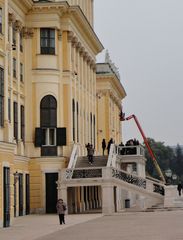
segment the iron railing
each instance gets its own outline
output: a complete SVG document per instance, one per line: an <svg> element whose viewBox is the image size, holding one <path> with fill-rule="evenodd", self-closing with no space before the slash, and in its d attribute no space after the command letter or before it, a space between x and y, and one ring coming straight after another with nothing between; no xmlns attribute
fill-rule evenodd
<svg viewBox="0 0 183 240"><path fill-rule="evenodd" d="M145 179L141 178L138 177L127 173L119 170L117 169L112 168L112 177L122 180L126 182L137 186L142 188L146 189L146 181Z"/></svg>
<svg viewBox="0 0 183 240"><path fill-rule="evenodd" d="M100 168L96 169L96 168L92 169L67 169L66 172L66 179L75 179L92 178L102 178L102 169Z"/></svg>
<svg viewBox="0 0 183 240"><path fill-rule="evenodd" d="M153 184L154 190L153 188L153 192L158 193L164 196L165 192L164 187L160 185L156 184Z"/></svg>

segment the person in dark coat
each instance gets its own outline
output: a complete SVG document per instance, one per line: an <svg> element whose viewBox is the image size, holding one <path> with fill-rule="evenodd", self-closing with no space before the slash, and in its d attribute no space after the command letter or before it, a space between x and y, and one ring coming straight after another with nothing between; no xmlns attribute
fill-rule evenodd
<svg viewBox="0 0 183 240"><path fill-rule="evenodd" d="M182 189L182 185L180 181L177 187L177 191L178 189L179 196L181 196Z"/></svg>
<svg viewBox="0 0 183 240"><path fill-rule="evenodd" d="M67 208L66 209L66 205L63 201L63 199L58 199L56 206L57 212L59 216L59 221L62 226L62 223L65 224L65 212Z"/></svg>
<svg viewBox="0 0 183 240"><path fill-rule="evenodd" d="M85 146L87 150L87 155L88 157L88 152L90 147L90 143L86 144Z"/></svg>
<svg viewBox="0 0 183 240"><path fill-rule="evenodd" d="M106 142L104 138L102 141L102 142L103 156L106 148Z"/></svg>
<svg viewBox="0 0 183 240"><path fill-rule="evenodd" d="M88 149L88 158L89 164L91 164L92 166L93 162L94 149L92 144L90 144L90 147Z"/></svg>
<svg viewBox="0 0 183 240"><path fill-rule="evenodd" d="M111 138L108 143L107 148L108 154L109 156L110 148L111 144L113 143L113 139Z"/></svg>

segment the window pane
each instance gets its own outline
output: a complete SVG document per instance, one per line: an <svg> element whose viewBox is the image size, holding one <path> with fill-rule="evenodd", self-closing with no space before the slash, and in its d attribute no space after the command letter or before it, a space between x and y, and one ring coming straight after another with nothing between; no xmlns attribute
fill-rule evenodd
<svg viewBox="0 0 183 240"><path fill-rule="evenodd" d="M49 129L49 145L55 145L55 129Z"/></svg>
<svg viewBox="0 0 183 240"><path fill-rule="evenodd" d="M50 47L53 47L54 49L55 45L55 40L54 39L50 39Z"/></svg>
<svg viewBox="0 0 183 240"><path fill-rule="evenodd" d="M50 31L50 38L55 38L55 31L56 30L52 29Z"/></svg>
<svg viewBox="0 0 183 240"><path fill-rule="evenodd" d="M43 38L42 40L41 38L41 47L48 47L48 40Z"/></svg>
<svg viewBox="0 0 183 240"><path fill-rule="evenodd" d="M41 28L41 37L48 37L48 30L43 28L42 30Z"/></svg>

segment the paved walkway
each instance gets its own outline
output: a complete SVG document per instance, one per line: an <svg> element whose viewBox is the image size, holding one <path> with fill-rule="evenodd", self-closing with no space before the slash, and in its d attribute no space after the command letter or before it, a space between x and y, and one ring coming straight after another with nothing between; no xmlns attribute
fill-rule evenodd
<svg viewBox="0 0 183 240"><path fill-rule="evenodd" d="M102 217L102 214L92 214L70 215L66 215L65 218L66 224L64 225L60 225L59 223L59 219L57 215L48 214L46 215L29 215L21 217L16 217L12 226L8 228L0 228L0 240L34 240L38 238L49 234L54 233L62 229L62 230L77 224L81 224L84 222L86 222L97 218Z"/></svg>
<svg viewBox="0 0 183 240"><path fill-rule="evenodd" d="M55 215L35 215L17 218L12 227L5 229L0 229L0 240L63 240L135 240L183 240L183 210L177 210L175 211L167 211L145 212L125 212L108 216L103 216L100 214L78 215L70 215L66 216L66 225L58 225L58 217Z"/></svg>

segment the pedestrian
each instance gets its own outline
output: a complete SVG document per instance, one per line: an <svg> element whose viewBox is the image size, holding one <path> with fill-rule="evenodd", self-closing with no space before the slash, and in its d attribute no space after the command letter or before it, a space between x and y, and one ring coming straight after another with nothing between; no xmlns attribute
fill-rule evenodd
<svg viewBox="0 0 183 240"><path fill-rule="evenodd" d="M110 148L111 144L113 143L113 139L111 138L108 143L107 148L108 154L109 156Z"/></svg>
<svg viewBox="0 0 183 240"><path fill-rule="evenodd" d="M90 143L86 144L85 145L85 146L87 150L87 157L88 155L89 150L90 146Z"/></svg>
<svg viewBox="0 0 183 240"><path fill-rule="evenodd" d="M63 199L58 199L56 206L57 212L59 216L59 221L62 226L62 223L65 224L65 212L67 209L66 205L63 201Z"/></svg>
<svg viewBox="0 0 183 240"><path fill-rule="evenodd" d="M125 150L123 142L122 141L119 145L119 152L121 155L125 155Z"/></svg>
<svg viewBox="0 0 183 240"><path fill-rule="evenodd" d="M181 182L180 181L177 187L177 191L178 189L179 196L181 196L182 186Z"/></svg>
<svg viewBox="0 0 183 240"><path fill-rule="evenodd" d="M106 142L104 138L102 141L102 142L103 156L106 148Z"/></svg>
<svg viewBox="0 0 183 240"><path fill-rule="evenodd" d="M93 164L93 160L94 150L93 145L91 144L88 150L88 160L91 165Z"/></svg>

